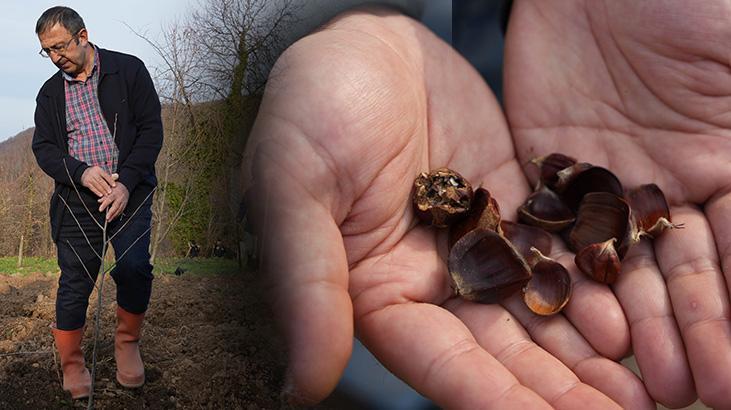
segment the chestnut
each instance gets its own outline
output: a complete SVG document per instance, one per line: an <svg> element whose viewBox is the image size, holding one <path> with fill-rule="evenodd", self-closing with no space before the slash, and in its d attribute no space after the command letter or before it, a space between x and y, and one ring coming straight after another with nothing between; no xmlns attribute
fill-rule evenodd
<svg viewBox="0 0 731 410"><path fill-rule="evenodd" d="M575 220L575 214L566 206L558 195L546 186L542 186L531 194L523 204L519 207L518 212L520 221L526 224L538 227L550 232L557 232L562 230L572 224Z"/></svg>
<svg viewBox="0 0 731 410"><path fill-rule="evenodd" d="M639 237L645 235L651 238L655 238L668 229L678 229L683 228L683 224L675 224L671 222L670 217L669 207L663 192L656 184L646 184L627 191L625 197L632 210L633 220L637 231L635 236Z"/></svg>
<svg viewBox="0 0 731 410"><path fill-rule="evenodd" d="M571 176L559 181L560 193L565 204L572 210L577 210L581 201L586 194L593 192L608 192L618 196L622 197L624 193L622 185L618 178L610 171L604 168L596 166L592 166L574 173L566 173ZM568 169L572 169L580 164L578 164ZM562 174L565 170L558 173Z"/></svg>
<svg viewBox="0 0 731 410"><path fill-rule="evenodd" d="M514 246L528 263L531 267L534 263L533 259L535 256L535 252L531 250L532 248L545 255L550 254L552 247L552 238L550 234L544 230L533 226L507 221L501 221L500 224L503 236Z"/></svg>
<svg viewBox="0 0 731 410"><path fill-rule="evenodd" d="M500 227L501 220L500 211L497 201L490 195L489 191L481 187L475 190L472 202L470 208L462 218L458 220L450 227L448 243L449 249L465 234L477 228L481 228L495 231L501 234Z"/></svg>
<svg viewBox="0 0 731 410"><path fill-rule="evenodd" d="M531 162L538 166L540 173L540 184L549 188L554 189L559 180L558 172L562 170L570 167L577 163L576 159L573 158L560 153L553 153L546 156L532 159Z"/></svg>
<svg viewBox="0 0 731 410"><path fill-rule="evenodd" d="M530 267L517 250L501 235L491 229L476 228L462 236L450 250L448 260L448 269L452 282L453 288L456 294L467 300L483 303L496 303L522 289L531 277Z"/></svg>
<svg viewBox="0 0 731 410"><path fill-rule="evenodd" d="M531 248L534 262L531 267L532 275L524 291L523 298L525 303L531 311L539 315L551 315L560 312L569 301L572 289L570 275L563 265L552 259L545 256L537 248Z"/></svg>
<svg viewBox="0 0 731 410"><path fill-rule="evenodd" d="M468 211L472 200L473 191L469 182L457 172L446 168L440 168L427 173L421 173L414 182L413 204L416 215L425 222L437 227L446 227L452 222Z"/></svg>
<svg viewBox="0 0 731 410"><path fill-rule="evenodd" d="M578 252L590 245L607 241L612 238L624 239L630 230L630 209L628 204L619 196L606 192L593 192L585 195L579 208L576 222L569 235L569 246L574 252Z"/></svg>
<svg viewBox="0 0 731 410"><path fill-rule="evenodd" d="M560 193L564 191L566 187L574 178L582 172L591 168L594 167L592 164L584 162L577 162L570 166L561 170L556 173L556 181L553 187L556 191Z"/></svg>
<svg viewBox="0 0 731 410"><path fill-rule="evenodd" d="M620 258L615 247L616 239L615 237L601 243L596 243L588 245L579 251L575 257L575 262L578 268L585 274L602 283L611 284L615 282L620 272L621 268Z"/></svg>

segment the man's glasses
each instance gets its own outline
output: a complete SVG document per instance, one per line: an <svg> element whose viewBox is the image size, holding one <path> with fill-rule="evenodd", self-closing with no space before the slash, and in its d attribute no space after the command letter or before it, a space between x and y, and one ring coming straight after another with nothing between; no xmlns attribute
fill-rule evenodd
<svg viewBox="0 0 731 410"><path fill-rule="evenodd" d="M57 55L63 54L69 46L72 41L77 38L79 32L78 32L72 36L70 40L68 40L65 44L57 45L50 47L46 48L42 48L39 52L40 55L45 58L50 58L50 53L54 53Z"/></svg>

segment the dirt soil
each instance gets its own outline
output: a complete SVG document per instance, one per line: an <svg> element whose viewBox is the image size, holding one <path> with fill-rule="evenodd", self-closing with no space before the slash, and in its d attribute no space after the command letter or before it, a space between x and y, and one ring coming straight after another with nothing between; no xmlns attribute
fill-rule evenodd
<svg viewBox="0 0 731 410"><path fill-rule="evenodd" d="M189 276L160 275L154 281L152 298L143 329L141 347L146 373L146 383L142 388L131 390L123 388L115 381L115 365L113 357L113 336L115 320L115 288L113 280L107 276L104 286L105 297L97 353L97 370L94 404L97 409L186 408L267 409L284 407L278 398L285 360L271 324L271 317L249 272L235 275ZM49 327L54 320L57 277L38 275L23 277L0 276L0 409L73 408L86 407L87 400L73 400L61 387L58 355L53 353L53 340ZM87 367L91 368L94 333L94 310L90 307L87 318L87 327L83 344ZM96 291L91 306L96 307Z"/></svg>

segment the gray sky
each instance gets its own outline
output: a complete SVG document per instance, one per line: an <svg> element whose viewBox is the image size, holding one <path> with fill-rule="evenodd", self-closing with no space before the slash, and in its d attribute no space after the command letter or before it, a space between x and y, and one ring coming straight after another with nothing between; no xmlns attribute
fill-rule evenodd
<svg viewBox="0 0 731 410"><path fill-rule="evenodd" d="M58 70L50 61L37 55L40 45L34 32L36 20L48 8L58 5L64 5L75 9L85 21L91 41L101 47L133 54L141 58L152 72L153 67L161 65L161 61L149 45L134 35L123 23L129 26L155 40L159 39L161 28L186 15L198 2L194 0L119 0L115 1L71 0L64 3L40 0L23 0L3 1L0 17L0 25L3 29L2 49L3 62L0 66L0 78L2 82L0 89L0 141L13 136L23 130L33 126L33 115L35 107L35 97L42 83Z"/></svg>

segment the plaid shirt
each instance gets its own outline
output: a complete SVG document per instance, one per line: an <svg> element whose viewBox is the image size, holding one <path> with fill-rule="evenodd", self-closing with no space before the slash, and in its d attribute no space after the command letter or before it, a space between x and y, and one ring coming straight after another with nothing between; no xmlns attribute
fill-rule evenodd
<svg viewBox="0 0 731 410"><path fill-rule="evenodd" d="M98 98L99 68L99 51L94 46L94 64L91 75L86 81L82 81L74 79L64 72L63 74L65 87L66 116L69 150L71 156L91 166L99 166L110 174L116 172L119 153L112 134L103 116Z"/></svg>

